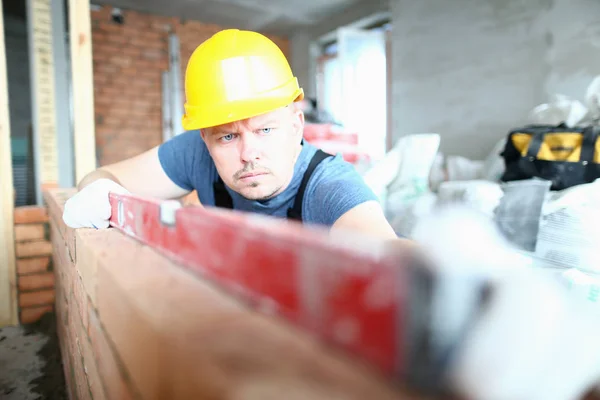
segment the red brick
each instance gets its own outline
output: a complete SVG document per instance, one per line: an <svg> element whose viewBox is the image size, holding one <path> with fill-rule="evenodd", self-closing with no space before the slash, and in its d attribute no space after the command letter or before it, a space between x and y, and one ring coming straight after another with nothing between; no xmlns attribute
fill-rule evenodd
<svg viewBox="0 0 600 400"><path fill-rule="evenodd" d="M79 342L81 351L83 356L83 365L90 391L94 400L101 400L106 398L103 387L101 378L98 371L96 359L89 339L86 334Z"/></svg>
<svg viewBox="0 0 600 400"><path fill-rule="evenodd" d="M84 295L88 295L95 307L97 304L96 300L97 296L97 270L98 262L103 256L97 247L90 244L98 242L98 239L105 239L106 232L88 229L77 230L76 234L78 246L77 263L76 263L78 275L72 279L81 278L78 282L82 282L82 292L80 298L84 299Z"/></svg>
<svg viewBox="0 0 600 400"><path fill-rule="evenodd" d="M109 77L118 73L119 71L119 67L118 65L114 65L107 63L105 58L103 58L103 64L99 65L97 69L99 74L100 73L106 74L108 78Z"/></svg>
<svg viewBox="0 0 600 400"><path fill-rule="evenodd" d="M45 273L25 275L18 278L18 289L21 291L37 291L43 289L54 288L54 272L45 272Z"/></svg>
<svg viewBox="0 0 600 400"><path fill-rule="evenodd" d="M73 241L73 234L74 230L66 226L62 218L62 215L64 204L72 195L76 193L76 189L56 189L52 190L44 191L44 196L48 205L48 211L52 216L52 222L56 229L57 230L51 230L51 235L58 235L68 242ZM71 247L73 244L69 244Z"/></svg>
<svg viewBox="0 0 600 400"><path fill-rule="evenodd" d="M77 310L79 313L79 317L84 328L87 332L88 324L88 296L83 286L83 283L80 277L76 273L72 281L72 291L73 295L72 299L72 303L77 305Z"/></svg>
<svg viewBox="0 0 600 400"><path fill-rule="evenodd" d="M161 49L149 49L147 50L143 50L141 55L144 59L151 60L155 61L167 56L165 51Z"/></svg>
<svg viewBox="0 0 600 400"><path fill-rule="evenodd" d="M55 224L51 224L51 234L52 238L53 253L52 257L54 269L59 276L59 279L63 279L64 273L65 273L64 269L69 267L70 261L67 244L65 242L58 232L58 228Z"/></svg>
<svg viewBox="0 0 600 400"><path fill-rule="evenodd" d="M105 32L100 30L94 30L92 34L92 40L93 44L96 43L103 43L107 40L108 36L109 35ZM97 50L94 46L94 51L98 51Z"/></svg>
<svg viewBox="0 0 600 400"><path fill-rule="evenodd" d="M33 323L37 321L45 314L53 311L53 306L47 305L48 306L22 308L20 312L20 323L25 324Z"/></svg>
<svg viewBox="0 0 600 400"><path fill-rule="evenodd" d="M134 47L127 47L121 50L122 54L123 54L130 57L134 59L137 59L140 55L142 51L142 49Z"/></svg>
<svg viewBox="0 0 600 400"><path fill-rule="evenodd" d="M43 224L27 224L23 225L15 225L15 241L19 242L24 241L39 240L43 240L45 235L45 228Z"/></svg>
<svg viewBox="0 0 600 400"><path fill-rule="evenodd" d="M133 389L128 385L124 370L112 345L109 341L96 313L93 309L89 308L89 335L91 340L92 348L97 364L98 371L100 376L107 399L121 399L125 400L134 398L133 393Z"/></svg>
<svg viewBox="0 0 600 400"><path fill-rule="evenodd" d="M64 321L65 316L68 309L68 302L69 294L68 289L63 286L63 282L57 280L57 284L55 290L55 307L58 321Z"/></svg>
<svg viewBox="0 0 600 400"><path fill-rule="evenodd" d="M98 275L98 289L99 311L102 320L136 386L141 390L144 399L162 398L186 398L186 396L173 396L173 386L170 371L173 367L166 364L165 355L159 349L171 345L163 335L167 326L177 320L188 319L191 323L196 317L207 323L218 314L224 317L228 311L235 310L234 303L220 297L217 302L206 291L200 289L195 281L186 273L176 268L170 268L168 262L153 251L125 238L121 238L121 253L117 259L116 254L107 254L99 266ZM201 304L204 312L195 316L187 314ZM161 293L161 302L155 302L156 297L150 293ZM170 383L165 387L159 386L160 379ZM219 386L222 381L218 380L206 387ZM130 267L126 268L118 267L121 263ZM169 309L177 309L178 313L172 313ZM199 391L195 397L203 398ZM181 326L177 325L173 329L178 330ZM125 327L135 331L126 331ZM213 398L209 394L205 398Z"/></svg>
<svg viewBox="0 0 600 400"><path fill-rule="evenodd" d="M41 290L43 291L19 293L19 307L23 308L36 306L49 305L54 303L55 295L54 290Z"/></svg>
<svg viewBox="0 0 600 400"><path fill-rule="evenodd" d="M51 257L47 256L40 257L23 259L17 259L17 274L22 275L43 272L47 270L49 266Z"/></svg>
<svg viewBox="0 0 600 400"><path fill-rule="evenodd" d="M84 367L82 351L81 350L81 343L83 339L87 340L87 337L82 338L78 331L79 331L78 326L79 323L77 314L71 316L71 312L70 315L71 352L73 356L73 364L75 380L76 391L78 395L78 400L85 400L92 399L89 385Z"/></svg>
<svg viewBox="0 0 600 400"><path fill-rule="evenodd" d="M113 96L119 96L123 94L125 90L125 88L114 85L108 85L99 90L102 95ZM118 116L108 114L105 118L103 115L103 120L106 125L118 128L125 122L126 122L125 118Z"/></svg>
<svg viewBox="0 0 600 400"><path fill-rule="evenodd" d="M71 345L72 341L69 335L68 326L65 324L58 324L57 328L59 336L61 349L61 356L64 368L65 381L69 399L77 399L76 386L73 362L74 355L71 350Z"/></svg>
<svg viewBox="0 0 600 400"><path fill-rule="evenodd" d="M101 22L99 29L100 29L106 32L114 32L121 33L123 29L122 25L116 24L106 21L102 23Z"/></svg>
<svg viewBox="0 0 600 400"><path fill-rule="evenodd" d="M73 282L74 278L77 274L75 266L70 260L66 251L65 250L66 258L66 263L57 269L58 275L59 275L60 285L68 299L71 304L72 301L72 296Z"/></svg>
<svg viewBox="0 0 600 400"><path fill-rule="evenodd" d="M16 207L14 211L14 224L20 224L41 223L48 222L48 215L46 210L44 207L34 206L23 206L19 207Z"/></svg>
<svg viewBox="0 0 600 400"><path fill-rule="evenodd" d="M132 64L133 60L129 57L125 55L121 54L119 54L111 57L107 62L111 63L113 65L120 67L126 67Z"/></svg>
<svg viewBox="0 0 600 400"><path fill-rule="evenodd" d="M17 242L15 245L16 255L18 258L33 257L48 256L52 254L52 246L51 242L44 240L35 240L37 241L21 242Z"/></svg>
<svg viewBox="0 0 600 400"><path fill-rule="evenodd" d="M96 365L95 357L92 351L87 325L88 315L87 302L83 313L80 307L80 303L75 299L69 306L68 318L69 332L69 336L72 341L69 345L74 358L74 364L77 390L80 398L84 398L105 399L101 385ZM85 322L81 319L84 314ZM73 297L76 297L75 292Z"/></svg>

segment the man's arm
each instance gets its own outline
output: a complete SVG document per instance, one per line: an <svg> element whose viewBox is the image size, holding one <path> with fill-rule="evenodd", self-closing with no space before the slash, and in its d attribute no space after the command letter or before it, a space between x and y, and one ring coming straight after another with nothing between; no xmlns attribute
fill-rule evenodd
<svg viewBox="0 0 600 400"><path fill-rule="evenodd" d="M354 207L343 214L338 218L332 226L330 230L335 230L354 231L362 235L366 235L377 239L381 239L394 245L399 244L403 246L416 246L415 242L409 239L399 237L395 232L385 217L383 210L377 201L368 201Z"/></svg>
<svg viewBox="0 0 600 400"><path fill-rule="evenodd" d="M164 171L159 160L158 151L158 146L139 155L116 163L101 167L85 176L78 184L79 191L96 180L104 178L112 180L122 186L130 192L134 194L164 199L180 198L190 192L175 184L167 175Z"/></svg>
<svg viewBox="0 0 600 400"><path fill-rule="evenodd" d="M357 231L360 233L384 239L393 239L398 238L393 229L385 217L382 209L379 203L375 201L368 201L354 207L343 214L336 220L330 229L339 229Z"/></svg>

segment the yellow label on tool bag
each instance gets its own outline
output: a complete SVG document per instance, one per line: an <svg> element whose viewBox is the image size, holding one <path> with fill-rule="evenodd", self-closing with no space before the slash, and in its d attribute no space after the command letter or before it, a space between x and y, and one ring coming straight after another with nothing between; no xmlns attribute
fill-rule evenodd
<svg viewBox="0 0 600 400"><path fill-rule="evenodd" d="M540 160L555 161L577 162L581 161L581 151L583 140L583 134L580 132L557 132L555 133L546 133L536 158ZM532 136L531 134L521 133L517 133L511 136L512 143L522 156L526 156L528 151ZM595 151L593 161L595 163L600 163L600 141L597 140L595 144Z"/></svg>

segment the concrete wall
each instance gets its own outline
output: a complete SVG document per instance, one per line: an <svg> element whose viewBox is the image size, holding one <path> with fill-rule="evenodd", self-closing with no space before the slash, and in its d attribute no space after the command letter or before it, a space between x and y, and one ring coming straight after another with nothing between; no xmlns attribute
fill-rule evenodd
<svg viewBox="0 0 600 400"><path fill-rule="evenodd" d="M303 89L306 97L316 97L316 63L310 55L310 50L312 38L310 32L302 30L294 33L290 38L290 50L291 54L290 59L291 68L298 80L300 85Z"/></svg>
<svg viewBox="0 0 600 400"><path fill-rule="evenodd" d="M425 0L417 2L406 0L390 0L393 23L393 130L394 140L403 135L416 132L438 132L442 134L442 151L474 158L484 157L496 141L503 137L511 127L524 123L530 110L556 91L582 99L587 85L600 70L600 2L589 0L457 0L450 2L438 0Z"/></svg>

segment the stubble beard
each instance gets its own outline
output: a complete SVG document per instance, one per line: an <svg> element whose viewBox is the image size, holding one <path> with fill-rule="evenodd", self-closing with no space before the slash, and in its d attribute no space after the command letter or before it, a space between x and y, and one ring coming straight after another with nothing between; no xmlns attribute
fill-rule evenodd
<svg viewBox="0 0 600 400"><path fill-rule="evenodd" d="M245 198L249 200L260 201L265 201L270 199L276 195L281 190L282 186L278 186L267 195L266 196L256 197L249 198L244 196ZM252 182L249 186L253 188L260 186L260 183L256 182Z"/></svg>

